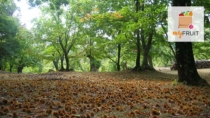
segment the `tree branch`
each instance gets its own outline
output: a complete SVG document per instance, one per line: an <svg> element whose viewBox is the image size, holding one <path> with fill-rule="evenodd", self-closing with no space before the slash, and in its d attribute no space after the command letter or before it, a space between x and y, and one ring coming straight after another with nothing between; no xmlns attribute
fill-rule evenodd
<svg viewBox="0 0 210 118"><path fill-rule="evenodd" d="M173 48L170 43L169 41L168 43L169 47L171 50L175 58L176 54ZM167 38L168 38L168 36L165 28L161 22L161 27L162 27Z"/></svg>

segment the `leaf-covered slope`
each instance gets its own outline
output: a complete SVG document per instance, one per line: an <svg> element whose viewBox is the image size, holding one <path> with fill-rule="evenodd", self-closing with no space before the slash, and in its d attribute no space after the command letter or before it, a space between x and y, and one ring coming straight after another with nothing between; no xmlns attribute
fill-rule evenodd
<svg viewBox="0 0 210 118"><path fill-rule="evenodd" d="M0 77L0 113L1 117L45 117L80 117L84 118L93 117L97 118L100 117L104 118L111 117L109 118L148 117L210 117L210 97L209 95L210 89L206 87L201 88L195 87L189 87L182 85L172 85L173 81L171 80L177 77L176 76L164 74L157 72L152 72L147 71L140 73L123 72L103 73L78 73L74 72L68 73L51 73L39 75L13 74L1 74Z"/></svg>

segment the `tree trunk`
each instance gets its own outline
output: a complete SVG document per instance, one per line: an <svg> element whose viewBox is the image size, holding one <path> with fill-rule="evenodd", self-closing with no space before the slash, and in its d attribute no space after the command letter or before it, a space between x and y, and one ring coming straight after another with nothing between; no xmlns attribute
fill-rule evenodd
<svg viewBox="0 0 210 118"><path fill-rule="evenodd" d="M141 70L140 61L140 33L139 29L137 30L136 31L136 37L137 35L136 40L137 41L136 44L137 48L136 63L135 67L132 69L135 71ZM139 0L135 0L136 11L137 13L140 9L140 4ZM144 4L142 4L142 11L144 11ZM143 33L141 30L141 34L143 37ZM138 22L137 20L136 22Z"/></svg>
<svg viewBox="0 0 210 118"><path fill-rule="evenodd" d="M22 73L23 67L24 66L18 66L17 71L18 73Z"/></svg>
<svg viewBox="0 0 210 118"><path fill-rule="evenodd" d="M1 61L0 70L5 71L5 66L4 59L1 59Z"/></svg>
<svg viewBox="0 0 210 118"><path fill-rule="evenodd" d="M136 63L135 67L132 69L135 71L141 70L140 61L140 35L139 37L140 34L138 30L137 35L137 40L136 38L137 42L136 44L137 46L137 50Z"/></svg>
<svg viewBox="0 0 210 118"><path fill-rule="evenodd" d="M2 59L0 57L0 70L2 70ZM0 54L0 56L1 56L1 55Z"/></svg>
<svg viewBox="0 0 210 118"><path fill-rule="evenodd" d="M120 62L121 50L121 44L118 44L118 53L117 66L117 70L120 71Z"/></svg>
<svg viewBox="0 0 210 118"><path fill-rule="evenodd" d="M12 59L14 58L10 58L9 61L9 71L12 72L12 70L14 63L13 65L13 60Z"/></svg>
<svg viewBox="0 0 210 118"><path fill-rule="evenodd" d="M64 57L61 57L60 61L61 59L61 69L59 70L64 71L65 70L63 60L64 62Z"/></svg>
<svg viewBox="0 0 210 118"><path fill-rule="evenodd" d="M155 68L153 67L152 56L151 55L148 56L149 65L151 68Z"/></svg>
<svg viewBox="0 0 210 118"><path fill-rule="evenodd" d="M96 68L95 61L96 61L95 58L90 55L86 56L90 59L90 71L93 72L97 72L99 70Z"/></svg>
<svg viewBox="0 0 210 118"><path fill-rule="evenodd" d="M66 65L66 71L69 71L69 60L68 55L69 54L65 53L65 57Z"/></svg>
<svg viewBox="0 0 210 118"><path fill-rule="evenodd" d="M57 71L58 69L58 60L54 60L53 63L56 69Z"/></svg>
<svg viewBox="0 0 210 118"><path fill-rule="evenodd" d="M58 69L58 61L60 60L56 59L52 61L54 62L53 63L56 69L57 72ZM54 54L51 55L54 56Z"/></svg>
<svg viewBox="0 0 210 118"><path fill-rule="evenodd" d="M92 47L91 46L93 45L91 37L90 40L89 45L91 48L90 47L89 52L87 56L90 60L90 71L93 72L97 72L98 70L98 69L95 64L96 60L95 59L92 55Z"/></svg>
<svg viewBox="0 0 210 118"><path fill-rule="evenodd" d="M178 81L180 82L184 82L188 85L200 85L207 84L207 82L199 76L199 75L196 68L194 59L192 47L192 43L190 42L177 42L175 43L176 47L176 56L178 71ZM191 0L173 0L173 6L191 6Z"/></svg>
<svg viewBox="0 0 210 118"><path fill-rule="evenodd" d="M149 52L151 48L152 41L153 37L153 30L152 30L149 36L148 41L146 46L146 44L143 38L142 40L142 44L145 45L144 48L144 55L143 59L142 68L144 69L155 70L153 68L149 66L148 62L149 58Z"/></svg>
<svg viewBox="0 0 210 118"><path fill-rule="evenodd" d="M10 66L9 71L12 72L13 64L10 63L9 66L10 64L9 68Z"/></svg>
<svg viewBox="0 0 210 118"><path fill-rule="evenodd" d="M123 70L127 70L128 69L127 65L127 61L122 63Z"/></svg>

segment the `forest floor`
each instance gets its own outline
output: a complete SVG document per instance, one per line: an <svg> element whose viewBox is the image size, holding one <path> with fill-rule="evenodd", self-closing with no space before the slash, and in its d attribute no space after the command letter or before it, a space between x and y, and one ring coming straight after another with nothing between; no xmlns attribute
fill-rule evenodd
<svg viewBox="0 0 210 118"><path fill-rule="evenodd" d="M0 77L0 117L3 118L22 118L26 117L31 118L54 118L52 117L65 118L71 117L78 118L153 118L205 118L210 117L210 87L196 87L179 84L174 80L177 79L177 71L171 71L166 68L157 68L156 72L151 71L135 72L126 71L116 72L58 72L42 74L12 74L1 72ZM200 69L199 71L200 75L210 83L210 73L209 69Z"/></svg>

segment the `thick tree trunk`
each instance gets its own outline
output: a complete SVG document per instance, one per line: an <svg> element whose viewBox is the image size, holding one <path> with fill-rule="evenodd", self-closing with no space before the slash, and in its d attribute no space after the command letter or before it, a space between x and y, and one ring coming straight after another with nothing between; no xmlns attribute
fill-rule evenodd
<svg viewBox="0 0 210 118"><path fill-rule="evenodd" d="M52 61L54 62L53 63L56 69L57 72L58 69L58 61L60 60L56 59ZM54 56L54 54L51 55Z"/></svg>
<svg viewBox="0 0 210 118"><path fill-rule="evenodd" d="M148 59L149 63L149 65L151 68L155 68L153 66L152 57L153 56L149 55Z"/></svg>
<svg viewBox="0 0 210 118"><path fill-rule="evenodd" d="M9 71L12 72L13 65L11 63L10 66Z"/></svg>
<svg viewBox="0 0 210 118"><path fill-rule="evenodd" d="M122 63L123 70L127 70L128 69L127 65L127 61Z"/></svg>
<svg viewBox="0 0 210 118"><path fill-rule="evenodd" d="M95 58L90 55L86 56L90 59L90 71L93 72L97 72L99 70L96 68L95 61L96 61Z"/></svg>
<svg viewBox="0 0 210 118"><path fill-rule="evenodd" d="M147 47L144 51L143 61L142 66L143 69L148 69L149 68L148 59L149 53L149 49Z"/></svg>
<svg viewBox="0 0 210 118"><path fill-rule="evenodd" d="M195 64L193 53L192 47L192 43L190 42L176 42L176 56L178 71L178 81L180 82L184 82L188 85L202 85L208 83L205 80L200 77L197 71ZM191 0L173 0L173 6L191 6Z"/></svg>
<svg viewBox="0 0 210 118"><path fill-rule="evenodd" d="M137 51L136 60L136 64L134 68L132 69L135 71L141 70L140 61L140 35L139 37L140 34L138 30L137 35L137 39L136 37L137 43L136 42L137 47Z"/></svg>
<svg viewBox="0 0 210 118"><path fill-rule="evenodd" d="M18 73L22 73L23 67L24 66L18 66L17 71Z"/></svg>
<svg viewBox="0 0 210 118"><path fill-rule="evenodd" d="M98 70L98 68L96 66L96 59L95 59L93 55L92 57L92 47L91 49L90 47L89 52L87 56L90 60L90 71L93 72L97 72ZM93 45L92 40L93 39L90 39L89 46L92 46Z"/></svg>
<svg viewBox="0 0 210 118"><path fill-rule="evenodd" d="M9 67L9 71L12 72L13 65L12 60L10 60Z"/></svg>
<svg viewBox="0 0 210 118"><path fill-rule="evenodd" d="M2 60L0 56L0 70L2 70ZM1 55L0 55L1 56Z"/></svg>
<svg viewBox="0 0 210 118"><path fill-rule="evenodd" d="M61 69L59 70L64 71L65 70L63 60L64 62L64 58L62 56L60 60L61 60Z"/></svg>
<svg viewBox="0 0 210 118"><path fill-rule="evenodd" d="M143 38L142 43L143 44L145 45L144 48L144 55L143 59L142 68L147 70L147 69L151 70L155 70L151 67L150 67L148 62L149 58L149 52L151 48L153 36L153 30L152 30L149 36L147 44L147 46Z"/></svg>
<svg viewBox="0 0 210 118"><path fill-rule="evenodd" d="M58 60L54 60L53 63L56 69L57 71L58 69Z"/></svg>
<svg viewBox="0 0 210 118"><path fill-rule="evenodd" d="M121 50L121 44L118 44L118 55L117 59L118 57L117 62L117 70L120 71L120 62Z"/></svg>
<svg viewBox="0 0 210 118"><path fill-rule="evenodd" d="M0 70L4 71L5 70L4 59L1 59L0 62L1 60L0 66Z"/></svg>
<svg viewBox="0 0 210 118"><path fill-rule="evenodd" d="M178 81L180 82L184 82L188 84L189 85L197 85L202 84L199 82L203 81L204 82L204 80L202 80L202 79L199 75L196 68L194 59L193 55L192 44L191 42L176 42L176 56L178 71L178 77L179 77Z"/></svg>

